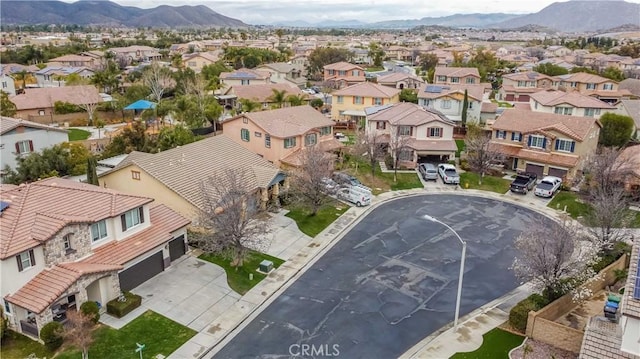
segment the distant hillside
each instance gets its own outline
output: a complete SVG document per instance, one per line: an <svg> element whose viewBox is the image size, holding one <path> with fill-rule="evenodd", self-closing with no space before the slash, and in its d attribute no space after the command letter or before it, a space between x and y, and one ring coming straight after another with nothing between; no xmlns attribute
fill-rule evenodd
<svg viewBox="0 0 640 359"><path fill-rule="evenodd" d="M522 16L512 14L498 13L478 14L458 14L442 17L425 17L421 19L411 20L397 20L378 22L370 24L367 27L404 29L419 26L430 26L435 25L449 27L460 27L483 28L490 27L495 24Z"/></svg>
<svg viewBox="0 0 640 359"><path fill-rule="evenodd" d="M119 5L109 1L81 1L73 3L67 3L59 1L25 1L3 0L0 9L0 22L4 24L67 24L90 25L126 26L133 27L147 26L156 27L247 27L248 25L239 20L224 16L203 5L174 7L165 5L147 9Z"/></svg>
<svg viewBox="0 0 640 359"><path fill-rule="evenodd" d="M597 0L592 1L580 0L573 1L554 3L546 7L537 13L526 15L501 22L491 27L502 28L516 28L533 24L566 32L595 31L613 28L629 24L636 25L640 24L640 4L626 2L615 0L611 1Z"/></svg>

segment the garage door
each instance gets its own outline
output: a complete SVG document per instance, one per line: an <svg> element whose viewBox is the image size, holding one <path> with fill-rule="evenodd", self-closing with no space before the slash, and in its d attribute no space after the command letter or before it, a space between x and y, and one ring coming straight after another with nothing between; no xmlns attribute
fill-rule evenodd
<svg viewBox="0 0 640 359"><path fill-rule="evenodd" d="M528 95L520 95L518 98L518 102L529 102L530 98L530 96Z"/></svg>
<svg viewBox="0 0 640 359"><path fill-rule="evenodd" d="M123 271L119 273L120 286L122 291L127 291L136 287L164 270L164 265L162 251L160 251L148 258Z"/></svg>
<svg viewBox="0 0 640 359"><path fill-rule="evenodd" d="M549 176L554 176L558 177L562 179L565 179L567 172L568 171L563 169L551 168L550 166L549 171Z"/></svg>
<svg viewBox="0 0 640 359"><path fill-rule="evenodd" d="M544 167L539 165L529 164L527 164L525 170L527 172L535 173L538 177L540 179L543 175Z"/></svg>
<svg viewBox="0 0 640 359"><path fill-rule="evenodd" d="M507 94L505 97L505 101L514 101L515 97L515 95L513 94Z"/></svg>
<svg viewBox="0 0 640 359"><path fill-rule="evenodd" d="M170 260L173 261L179 258L186 253L186 248L184 241L184 236L179 236L181 237L176 238L169 242L169 248Z"/></svg>

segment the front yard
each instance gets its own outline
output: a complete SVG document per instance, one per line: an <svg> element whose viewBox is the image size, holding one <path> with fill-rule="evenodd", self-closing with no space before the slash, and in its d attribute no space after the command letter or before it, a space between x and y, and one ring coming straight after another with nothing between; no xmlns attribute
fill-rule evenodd
<svg viewBox="0 0 640 359"><path fill-rule="evenodd" d="M482 184L479 184L480 175L472 172L465 172L460 174L460 186L464 189L476 189L495 192L500 194L504 194L509 191L511 181L505 179L500 177L488 176L486 174L482 180Z"/></svg>
<svg viewBox="0 0 640 359"><path fill-rule="evenodd" d="M524 337L504 330L499 328L496 328L483 335L483 341L482 346L473 352L457 353L450 358L452 359L509 359L508 354L510 350L523 343Z"/></svg>
<svg viewBox="0 0 640 359"><path fill-rule="evenodd" d="M303 206L297 205L291 205L284 207L290 211L286 215L286 216L296 221L297 226L302 232L311 237L315 237L340 216L349 208L349 206L337 201L332 201L321 208L320 209L315 216L311 216L311 211Z"/></svg>
<svg viewBox="0 0 640 359"><path fill-rule="evenodd" d="M591 209L590 205L582 201L577 193L566 191L559 191L549 203L548 206L553 209L564 211L566 206L566 212L574 219L581 217L583 218L588 215ZM629 222L626 227L633 228L640 228L640 211L636 211L629 209Z"/></svg>
<svg viewBox="0 0 640 359"><path fill-rule="evenodd" d="M418 172L404 173L397 173L397 181L394 182L394 174L391 172L382 172L378 164L375 167L375 176L371 175L371 166L369 163L352 159L346 159L342 166L341 170L354 176L365 185L371 188L374 196L384 192L424 187L418 176Z"/></svg>
<svg viewBox="0 0 640 359"><path fill-rule="evenodd" d="M68 137L70 142L75 141L80 141L88 139L91 135L91 132L85 130L73 128L69 128L71 129L68 129Z"/></svg>

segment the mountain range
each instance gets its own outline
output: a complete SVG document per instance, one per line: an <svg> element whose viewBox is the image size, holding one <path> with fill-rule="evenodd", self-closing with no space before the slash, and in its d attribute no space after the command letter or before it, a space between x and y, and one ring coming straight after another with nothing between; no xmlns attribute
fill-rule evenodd
<svg viewBox="0 0 640 359"><path fill-rule="evenodd" d="M552 29L564 32L579 32L604 30L624 26L640 27L640 4L617 0L574 0L565 2L556 2L533 14L518 15L501 13L475 14L458 14L441 17L426 17L419 19L395 20L369 23L359 20L328 21L321 23L312 23L301 21L290 21L270 24L274 26L301 27L395 29L407 29L419 26L434 26L509 29L523 28L530 26ZM58 1L27 1L3 0L0 9L0 23L5 24L65 24L146 27L232 27L236 28L249 26L240 20L221 15L205 5L187 6L175 6L162 5L148 10L129 6L122 6L107 0L87 0L70 3Z"/></svg>

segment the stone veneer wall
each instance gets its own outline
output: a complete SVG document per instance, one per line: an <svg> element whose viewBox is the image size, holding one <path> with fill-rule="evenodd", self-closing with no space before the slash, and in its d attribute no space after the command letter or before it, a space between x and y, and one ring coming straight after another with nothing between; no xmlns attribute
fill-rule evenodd
<svg viewBox="0 0 640 359"><path fill-rule="evenodd" d="M45 265L48 267L61 263L68 262L73 262L92 253L91 244L91 239L90 226L87 224L73 224L65 227L52 238L45 243L44 248ZM64 249L63 242L63 237L68 234L71 234L71 246L72 250L68 252Z"/></svg>

